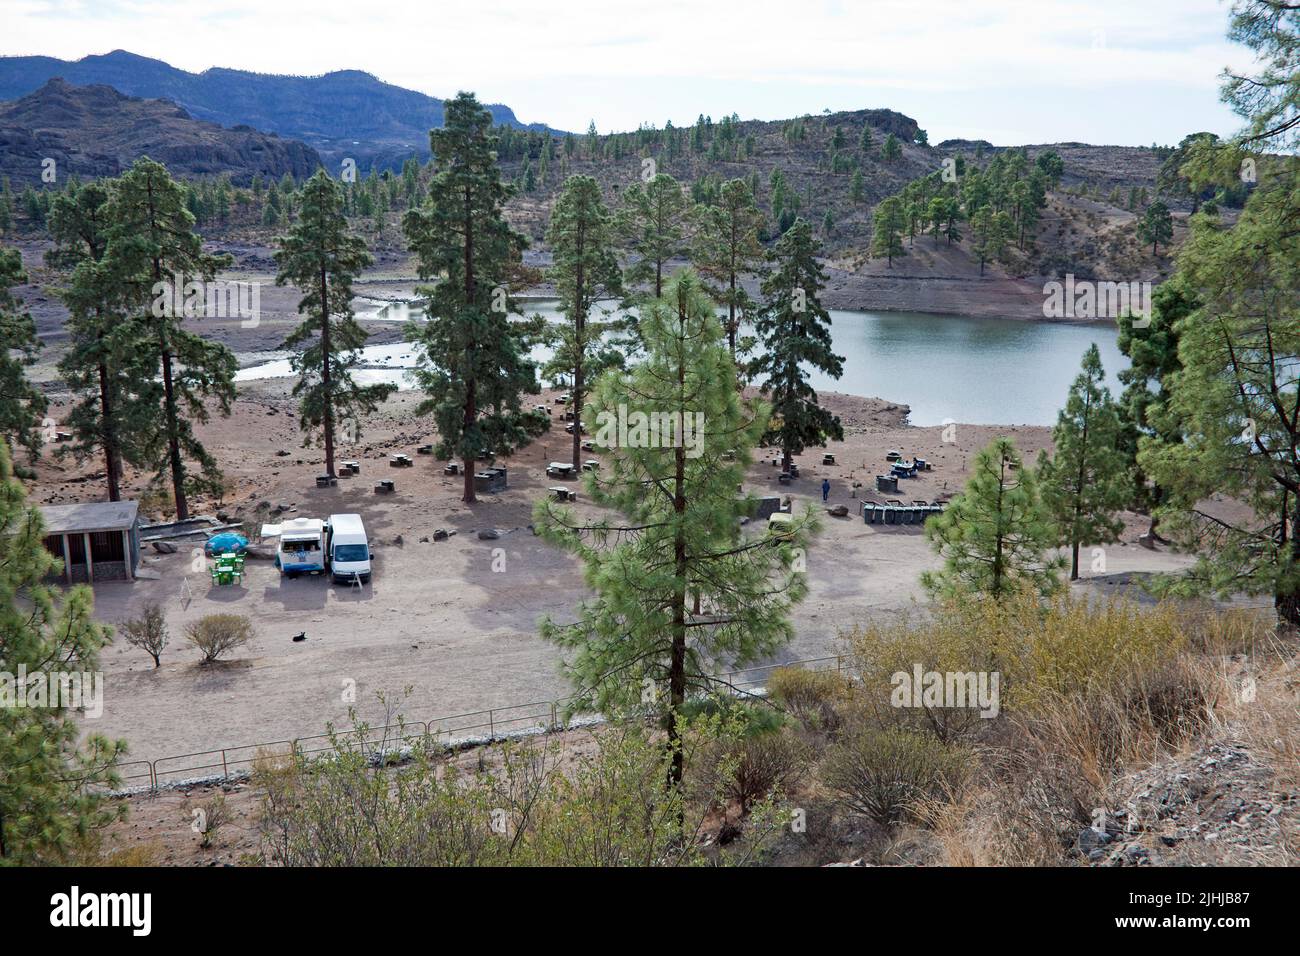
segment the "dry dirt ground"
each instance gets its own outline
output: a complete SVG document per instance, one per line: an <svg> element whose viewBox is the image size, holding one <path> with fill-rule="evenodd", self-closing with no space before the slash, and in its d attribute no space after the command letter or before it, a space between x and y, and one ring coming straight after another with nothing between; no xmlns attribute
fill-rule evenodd
<svg viewBox="0 0 1300 956"><path fill-rule="evenodd" d="M303 448L289 379L242 383L230 417L215 416L197 431L230 480L224 500L192 502L194 513L219 513L260 525L270 507L283 504L293 516L361 513L377 553L373 582L358 591L317 578L282 579L270 562L250 562L243 586L215 588L186 552L163 556L147 550L144 580L95 584L96 614L111 624L136 616L148 600L163 604L174 640L156 671L147 655L118 640L103 655L107 686L104 713L92 729L129 741L132 759L147 761L198 751L319 734L328 722L347 718L350 690L363 717L376 716L375 693L411 691L403 711L416 720L558 698L566 692L557 651L537 636L541 618L571 619L584 590L579 564L534 537L529 528L533 504L556 482L543 474L547 462L568 457L570 437L559 427L503 463L510 471L509 489L468 507L460 502L461 480L443 477L441 463L414 451L434 438L431 423L413 414L419 395L400 391L362 425L361 441L341 448L339 458L360 460L363 473L324 491L314 486L323 459L319 447ZM870 616L902 611L920 598L918 574L937 563L918 526L866 526L860 519L853 483L871 495L887 449L930 459L935 469L901 486L898 498L930 500L960 490L971 455L1003 431L1015 439L1029 461L1049 442L1049 429L957 425L950 431L906 425L907 407L886 400L825 393L822 400L844 419L845 440L827 447L839 464L822 467L822 448L800 457L802 475L791 487L779 487L771 461L753 465L746 490L791 496L796 507L819 506L822 477L831 478L830 504L849 505L850 518L829 518L807 557L811 593L795 614L797 636L781 661L833 654L842 631ZM261 322L252 329L235 319L202 320L201 334L227 344L245 365L264 359L297 323L297 291L263 284ZM32 283L22 288L45 345L36 378L50 384L53 418L63 420L68 402L53 389L66 313L45 287L58 279L40 264L44 245L33 241L22 246ZM226 664L205 667L181 635L185 624L215 610L246 614L254 620L258 637ZM47 454L36 466L30 494L40 504L103 499L102 464ZM1146 524L1133 515L1123 544L1107 548L1103 584L1123 583L1129 573L1165 570L1185 562L1180 556L1149 552L1133 544ZM356 294L386 300L410 295L415 283L395 259L359 281ZM268 278L265 249L228 247L237 260L231 278ZM401 340L400 322L366 322L372 345ZM401 450L416 459L413 469L391 469L387 455ZM140 498L144 476L128 474L123 496ZM395 479L395 495L373 494L378 478ZM169 763L174 773L219 757ZM502 530L500 540L479 540L477 530ZM494 548L504 551L504 570L493 571ZM438 527L457 532L447 540L432 541ZM536 398L558 413L552 391Z"/></svg>
<svg viewBox="0 0 1300 956"><path fill-rule="evenodd" d="M430 425L413 417L415 393L399 392L365 427L362 446L344 448L342 457L360 459L363 473L325 491L313 485L321 463L319 448L301 449L286 381L246 384L230 419L216 418L200 432L235 482L222 511L258 520L257 502L288 506L292 515L362 514L377 554L372 582L358 590L314 577L283 579L269 561L250 561L243 586L213 587L186 550L167 556L148 551L143 565L150 579L95 584L96 615L111 624L136 616L148 600L162 603L174 638L158 670L144 653L118 640L102 654L106 680L104 715L90 729L129 740L132 759L149 761L199 751L320 734L328 722L346 722L353 687L357 711L370 720L379 715L376 693L411 691L402 711L414 721L556 698L566 694L558 650L538 637L538 622L546 615L569 621L584 592L579 563L537 539L529 529L532 505L557 481L544 476L546 462L565 458L570 438L557 424L543 439L501 463L509 468L509 489L468 506L460 502L461 479L444 477L441 463L414 450L431 437ZM958 425L945 444L943 429L907 427L905 406L828 393L822 397L844 420L847 438L828 447L839 464L823 467L821 449L800 457L801 477L791 486L779 486L770 460L754 463L747 490L791 496L795 507L819 506L822 477L831 478L830 504L849 505L851 518L827 518L807 557L811 592L795 614L797 637L780 661L834 654L842 631L872 616L902 611L921 598L917 575L937 562L918 526L866 526L858 515L853 482L871 490L888 448L931 459L935 469L899 488L901 499L933 499L961 488L969 458L1002 429ZM185 623L217 611L247 614L256 622L257 638L225 664L203 666L181 635ZM34 498L64 501L101 496L93 461L80 468L51 460L40 465ZM1107 548L1104 580L1121 580L1129 572L1168 569L1184 560L1133 545L1144 524L1135 516L1123 544ZM1047 428L1008 429L1029 458L1050 439ZM164 763L173 776L220 760L219 756ZM400 450L413 456L414 468L389 468L387 456ZM385 497L372 492L378 478L394 478L397 493ZM479 540L481 529L500 529L500 540ZM503 570L493 571L494 548L504 551ZM445 541L432 540L439 527L456 533ZM556 408L550 391L540 398Z"/></svg>

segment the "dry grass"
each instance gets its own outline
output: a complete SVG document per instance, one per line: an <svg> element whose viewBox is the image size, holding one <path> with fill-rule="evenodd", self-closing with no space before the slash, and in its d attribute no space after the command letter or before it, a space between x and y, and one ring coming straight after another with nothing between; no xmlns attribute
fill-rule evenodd
<svg viewBox="0 0 1300 956"><path fill-rule="evenodd" d="M920 790L901 817L913 825L894 829L884 860L952 865L1058 865L1075 860L1074 835L1093 822L1094 808L1107 806L1124 776L1164 760L1178 760L1212 741L1229 738L1246 743L1257 763L1268 764L1276 790L1294 790L1300 782L1300 673L1294 660L1295 635L1279 635L1269 615L1253 611L1217 610L1208 605L1163 603L1150 608L1123 601L1105 603L1062 597L1043 604L1027 598L992 604L949 605L899 626L861 628L848 641L862 675L855 714L874 719L878 734L888 735L903 722L913 733L928 729L936 740L955 752L967 751L968 784L941 796ZM934 707L901 715L887 705L887 676L915 664L936 671L997 670L1002 676L1002 718L986 722ZM860 802L842 799L843 812L865 812ZM1184 854L1205 853L1189 845Z"/></svg>

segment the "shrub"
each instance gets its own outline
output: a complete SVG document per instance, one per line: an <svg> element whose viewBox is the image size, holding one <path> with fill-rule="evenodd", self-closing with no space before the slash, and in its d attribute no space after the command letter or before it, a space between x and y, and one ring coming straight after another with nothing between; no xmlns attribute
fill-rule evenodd
<svg viewBox="0 0 1300 956"><path fill-rule="evenodd" d="M1211 716L1213 676L1204 664L1181 657L1156 665L1122 672L1107 680L1095 680L1073 692L1047 691L1040 694L1033 709L1016 720L1021 736L1020 746L1067 767L1072 774L1098 789L1127 764L1149 760L1157 754L1174 750L1206 728Z"/></svg>
<svg viewBox="0 0 1300 956"><path fill-rule="evenodd" d="M932 736L900 728L879 729L859 725L829 749L822 765L822 778L826 785L838 794L849 808L881 824L890 824L916 817L916 811L924 801L942 799L959 790L965 777L968 754L963 748L948 748Z"/></svg>
<svg viewBox="0 0 1300 956"><path fill-rule="evenodd" d="M1016 659L1008 665L1015 675L1008 683L1007 705L1030 708L1052 697L1069 696L1127 681L1136 672L1166 666L1188 646L1176 607L1168 601L1149 608L1124 600L1102 602L1065 596L1052 601L1042 608L1021 605L1012 609L1010 638Z"/></svg>
<svg viewBox="0 0 1300 956"><path fill-rule="evenodd" d="M907 616L882 623L872 623L852 631L848 637L853 667L860 679L854 705L860 716L884 727L894 727L932 734L944 743L970 737L985 724L976 707L893 707L894 675L903 673L909 681L917 664L923 672L941 673L1000 672L1000 680L1006 680L1007 634L1013 632L1006 604L992 602L950 601L938 607L932 616Z"/></svg>
<svg viewBox="0 0 1300 956"><path fill-rule="evenodd" d="M152 657L156 668L160 667L160 655L168 644L170 637L161 606L155 602L149 602L144 605L140 616L122 624L121 629L127 644L142 649Z"/></svg>
<svg viewBox="0 0 1300 956"><path fill-rule="evenodd" d="M186 626L186 638L203 653L202 663L215 663L225 654L248 643L254 635L252 624L249 618L236 614L221 613L207 615Z"/></svg>
<svg viewBox="0 0 1300 956"><path fill-rule="evenodd" d="M837 708L843 705L849 697L851 683L837 671L782 667L773 670L767 679L766 688L774 702L781 706L807 730L817 732L834 732L839 726L841 718Z"/></svg>
<svg viewBox="0 0 1300 956"><path fill-rule="evenodd" d="M328 759L314 759L299 752L283 756L257 755L254 778L264 794L259 826L265 860L279 866L504 866L670 866L706 863L701 837L711 800L692 801L664 786L672 757L661 736L636 725L611 725L595 733L590 751L571 751L556 737L484 748L477 772L470 757L437 756L418 748L407 764L375 769L373 738L362 724L347 734L334 734ZM745 838L709 857L712 862L745 862L781 829L777 816L756 811L749 819Z"/></svg>
<svg viewBox="0 0 1300 956"><path fill-rule="evenodd" d="M743 738L731 747L734 762L725 787L726 794L738 802L743 812L747 812L757 802L775 793L787 793L802 776L810 761L809 747L790 733L777 731Z"/></svg>
<svg viewBox="0 0 1300 956"><path fill-rule="evenodd" d="M200 837L200 849L210 849L217 835L230 821L230 814L224 796L220 792L210 798L195 805L187 805L186 809L190 817L191 827Z"/></svg>

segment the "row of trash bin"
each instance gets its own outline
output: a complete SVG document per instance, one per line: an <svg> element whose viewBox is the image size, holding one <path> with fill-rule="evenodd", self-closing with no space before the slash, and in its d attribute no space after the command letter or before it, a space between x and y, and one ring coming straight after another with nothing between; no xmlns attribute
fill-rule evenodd
<svg viewBox="0 0 1300 956"><path fill-rule="evenodd" d="M944 506L937 504L881 504L863 501L862 508L864 523L871 524L923 524L930 517L942 513Z"/></svg>

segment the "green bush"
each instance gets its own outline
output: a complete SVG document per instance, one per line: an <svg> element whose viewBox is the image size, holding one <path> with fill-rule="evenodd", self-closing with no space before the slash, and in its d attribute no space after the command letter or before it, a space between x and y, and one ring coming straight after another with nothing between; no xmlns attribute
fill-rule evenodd
<svg viewBox="0 0 1300 956"><path fill-rule="evenodd" d="M248 643L254 636L251 620L243 615L224 613L207 615L187 625L185 631L187 639L203 653L202 664L217 662L224 654Z"/></svg>
<svg viewBox="0 0 1300 956"><path fill-rule="evenodd" d="M733 760L724 786L727 795L739 803L745 813L757 802L775 793L786 794L801 779L810 762L810 748L791 733L780 731L743 737L729 748Z"/></svg>
<svg viewBox="0 0 1300 956"><path fill-rule="evenodd" d="M947 799L961 788L967 773L968 752L961 748L947 747L932 736L900 728L875 729L861 724L846 734L828 750L822 765L822 780L851 809L885 825L916 818L916 810L925 801Z"/></svg>
<svg viewBox="0 0 1300 956"><path fill-rule="evenodd" d="M787 712L807 730L817 732L834 732L842 722L839 709L849 697L851 686L848 680L836 671L783 667L772 671L766 683L766 688L773 701Z"/></svg>

